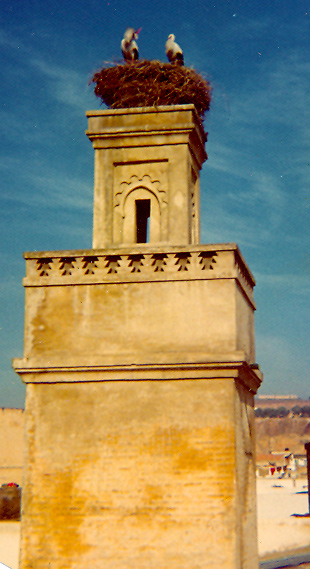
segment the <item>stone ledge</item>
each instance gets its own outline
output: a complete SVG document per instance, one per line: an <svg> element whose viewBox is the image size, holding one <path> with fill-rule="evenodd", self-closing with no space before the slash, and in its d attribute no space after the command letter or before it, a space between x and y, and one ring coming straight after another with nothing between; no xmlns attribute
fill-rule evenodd
<svg viewBox="0 0 310 569"><path fill-rule="evenodd" d="M163 145L188 144L192 149L194 155L200 156L199 162L203 162L208 158L204 147L207 137L200 118L193 104L178 105L151 107L142 107L123 109L114 109L87 111L88 127L86 134L92 142L94 148L98 149L119 148L138 146L154 147Z"/></svg>
<svg viewBox="0 0 310 569"><path fill-rule="evenodd" d="M238 380L251 392L256 393L262 381L262 374L256 364L250 365L244 361L237 361L194 363L137 364L85 366L31 367L31 363L25 360L16 358L13 362L14 369L22 378L25 383L70 383L114 381L167 381L171 380L178 381L188 380L225 379Z"/></svg>
<svg viewBox="0 0 310 569"><path fill-rule="evenodd" d="M91 110L86 112L90 128L85 133L91 138L101 135L116 134L123 132L159 133L168 130L174 131L192 129L195 125L199 138L203 144L206 138L201 119L192 103L187 105L172 105L153 107L141 107L121 109Z"/></svg>

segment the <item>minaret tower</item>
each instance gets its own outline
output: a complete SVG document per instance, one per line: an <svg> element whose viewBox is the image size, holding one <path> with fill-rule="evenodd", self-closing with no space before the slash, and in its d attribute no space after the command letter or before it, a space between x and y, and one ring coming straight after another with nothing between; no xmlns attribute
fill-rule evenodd
<svg viewBox="0 0 310 569"><path fill-rule="evenodd" d="M16 370L26 384L26 448L20 569L152 569L194 569L208 567L219 569L257 569L254 437L254 397L262 377L255 362L253 278L236 244L201 245L199 235L199 172L206 158L204 129L193 105L89 111L87 135L95 148L95 177L93 250L25 253L27 271L24 283L26 294L24 358L13 361Z"/></svg>
<svg viewBox="0 0 310 569"><path fill-rule="evenodd" d="M93 246L97 249L146 243L150 245L195 245L199 243L199 174L202 164L207 158L204 147L206 136L193 105L161 107L160 113L156 108L88 112L89 126L87 133L93 144L95 151L95 179L94 224Z"/></svg>

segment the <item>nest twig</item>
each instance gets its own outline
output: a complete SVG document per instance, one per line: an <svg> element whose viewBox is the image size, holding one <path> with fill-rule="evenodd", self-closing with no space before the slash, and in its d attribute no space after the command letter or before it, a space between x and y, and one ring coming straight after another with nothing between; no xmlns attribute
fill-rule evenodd
<svg viewBox="0 0 310 569"><path fill-rule="evenodd" d="M125 108L185 104L194 104L198 113L202 117L209 108L211 99L211 86L204 78L192 69L182 66L156 61L150 61L142 60L104 68L94 74L91 82L95 83L94 92L109 108Z"/></svg>

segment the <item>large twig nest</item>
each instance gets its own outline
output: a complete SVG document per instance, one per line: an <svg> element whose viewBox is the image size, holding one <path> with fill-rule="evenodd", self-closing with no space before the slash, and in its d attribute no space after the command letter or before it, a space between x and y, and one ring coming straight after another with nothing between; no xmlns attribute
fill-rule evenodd
<svg viewBox="0 0 310 569"><path fill-rule="evenodd" d="M95 94L110 108L125 108L185 104L194 104L198 113L201 117L209 109L211 98L211 86L204 78L192 69L182 66L154 61L149 61L132 62L105 68L94 74L92 80L96 85L94 89Z"/></svg>

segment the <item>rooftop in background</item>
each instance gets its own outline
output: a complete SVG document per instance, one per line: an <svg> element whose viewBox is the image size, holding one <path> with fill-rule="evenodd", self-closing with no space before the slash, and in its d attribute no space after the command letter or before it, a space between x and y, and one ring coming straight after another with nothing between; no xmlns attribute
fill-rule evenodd
<svg viewBox="0 0 310 569"><path fill-rule="evenodd" d="M295 395L261 395L255 397L255 407L258 408L258 407L263 408L270 407L268 408L277 407L282 407L291 408L295 406L301 406L310 405L310 399L306 399L300 398Z"/></svg>
<svg viewBox="0 0 310 569"><path fill-rule="evenodd" d="M291 399L299 399L297 395L262 395L264 394L256 396L259 399L286 399L284 400Z"/></svg>

